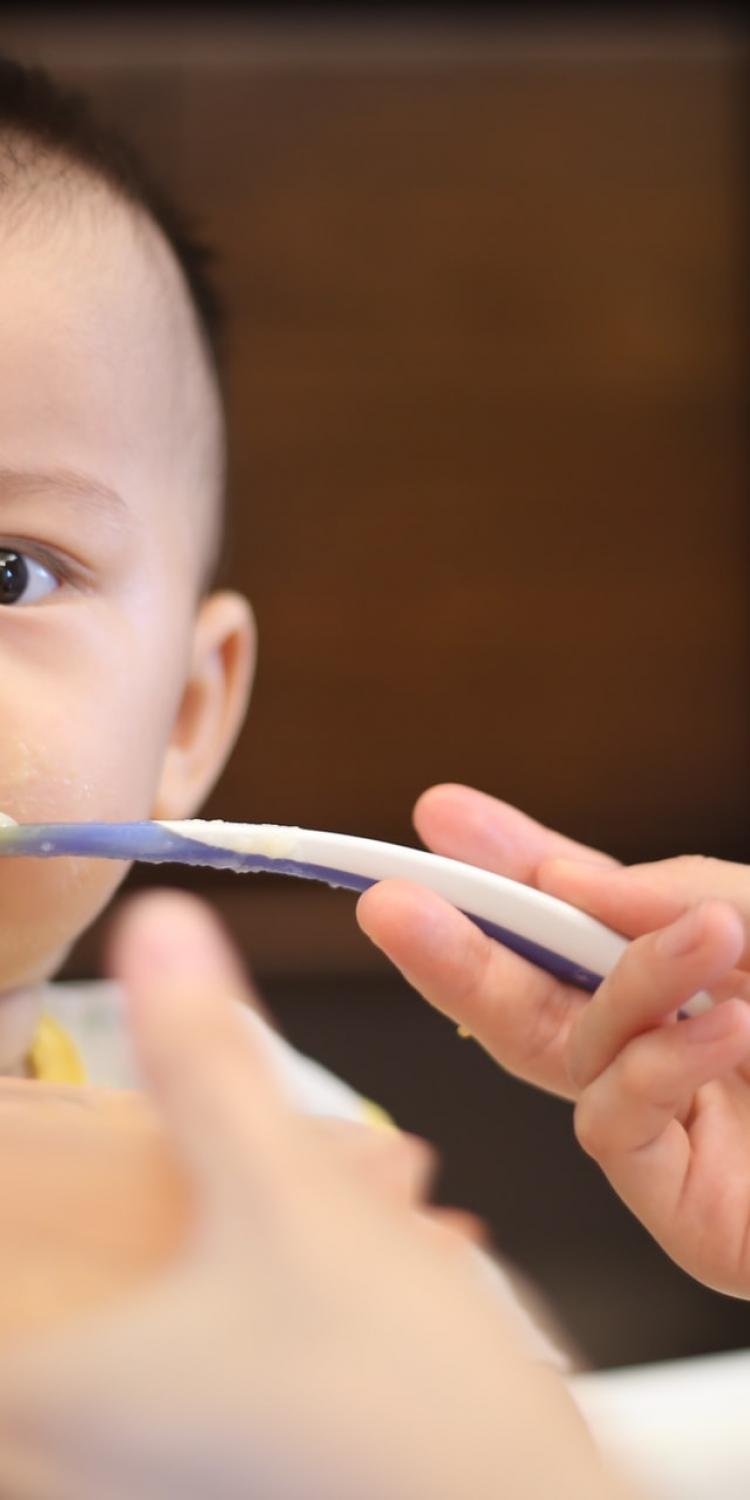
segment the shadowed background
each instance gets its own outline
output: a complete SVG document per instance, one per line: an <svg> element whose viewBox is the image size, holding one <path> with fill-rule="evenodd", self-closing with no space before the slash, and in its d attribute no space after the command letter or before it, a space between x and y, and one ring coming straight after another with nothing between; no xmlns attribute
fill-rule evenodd
<svg viewBox="0 0 750 1500"><path fill-rule="evenodd" d="M207 816L295 823L414 843L409 808L422 788L441 779L469 781L628 861L692 851L750 860L750 718L745 327L743 136L746 36L719 10L657 22L474 15L457 11L365 22L354 10L257 13L201 9L136 18L63 10L0 19L0 46L85 88L165 174L220 251L220 281L230 313L231 520L224 581L250 593L262 643L252 713ZM505 1252L541 1285L593 1364L614 1364L731 1347L750 1342L750 1311L697 1287L663 1259L573 1143L569 1108L516 1084L417 1000L356 931L351 897L271 878L136 870L129 886L167 880L202 891L224 915L287 1034L443 1149L442 1195L483 1213ZM67 975L96 973L99 926L72 955Z"/></svg>

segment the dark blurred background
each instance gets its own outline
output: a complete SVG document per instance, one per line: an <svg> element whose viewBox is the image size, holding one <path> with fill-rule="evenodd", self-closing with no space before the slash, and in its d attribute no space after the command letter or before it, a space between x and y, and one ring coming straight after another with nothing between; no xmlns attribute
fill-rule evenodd
<svg viewBox="0 0 750 1500"><path fill-rule="evenodd" d="M209 816L295 823L414 843L409 808L422 787L442 779L469 781L630 862L689 851L750 860L750 672L744 105L748 38L732 10L615 13L419 11L232 11L216 8L133 15L61 9L0 17L0 46L85 87L173 184L221 252L220 280L230 311L231 532L225 580L251 594L262 646L252 711L234 759L206 810ZM351 897L291 882L208 873L174 879L202 892L224 913L284 1031L415 1130L437 1142L445 1156L441 1194L485 1215L502 1250L539 1283L594 1366L733 1348L750 1342L750 1308L695 1287L652 1246L572 1140L570 1109L510 1080L411 993L356 931ZM99 927L73 954L68 975L96 973ZM173 876L137 870L130 885Z"/></svg>

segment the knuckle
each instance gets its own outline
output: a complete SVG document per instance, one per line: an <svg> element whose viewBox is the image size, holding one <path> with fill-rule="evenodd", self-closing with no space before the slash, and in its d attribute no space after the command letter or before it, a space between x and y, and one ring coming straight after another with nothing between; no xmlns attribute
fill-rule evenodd
<svg viewBox="0 0 750 1500"><path fill-rule="evenodd" d="M535 1069L545 1061L560 1046L569 1022L569 1007L567 999L555 984L546 982L536 1001L532 1023L527 1034L520 1063L524 1070Z"/></svg>
<svg viewBox="0 0 750 1500"><path fill-rule="evenodd" d="M444 1218L441 1210L429 1210L425 1216L424 1222L434 1245L440 1254L452 1262L461 1261L465 1259L474 1242L470 1237L461 1231L447 1214Z"/></svg>
<svg viewBox="0 0 750 1500"><path fill-rule="evenodd" d="M318 1137L332 1149L339 1151L344 1155L350 1154L355 1156L371 1154L374 1132L369 1131L365 1123L323 1116L311 1116L306 1122L309 1133Z"/></svg>
<svg viewBox="0 0 750 1500"><path fill-rule="evenodd" d="M405 1135L394 1137L395 1145L391 1161L391 1175L394 1185L411 1200L418 1201L427 1198L432 1184L438 1172L439 1159L437 1151L421 1138Z"/></svg>
<svg viewBox="0 0 750 1500"><path fill-rule="evenodd" d="M683 854L668 861L672 872L690 877L696 877L701 888L711 882L719 863L714 857L701 854Z"/></svg>
<svg viewBox="0 0 750 1500"><path fill-rule="evenodd" d="M574 1028L570 1041L565 1053L565 1064L568 1081L575 1094L580 1094L589 1082L588 1071L585 1064L584 1054L577 1033L578 1029Z"/></svg>
<svg viewBox="0 0 750 1500"><path fill-rule="evenodd" d="M620 1091L628 1098L636 1101L652 1098L658 1082L659 1070L649 1050L641 1046L633 1045L625 1049L621 1057L618 1070Z"/></svg>
<svg viewBox="0 0 750 1500"><path fill-rule="evenodd" d="M618 960L609 978L607 993L611 999L613 991L619 1002L624 994L632 1001L636 996L650 993L661 980L661 968L656 964L655 937L654 932L647 932L629 941L627 947Z"/></svg>
<svg viewBox="0 0 750 1500"><path fill-rule="evenodd" d="M596 1158L605 1147L605 1136L601 1110L588 1094L584 1093L577 1102L574 1111L574 1131L576 1140L586 1154Z"/></svg>
<svg viewBox="0 0 750 1500"><path fill-rule="evenodd" d="M467 945L464 956L464 960L456 976L453 997L457 1010L469 1019L482 1012L488 981L492 966L493 950L491 940L474 927L467 935Z"/></svg>
<svg viewBox="0 0 750 1500"><path fill-rule="evenodd" d="M421 1137L409 1134L403 1134L399 1136L394 1135L393 1139L399 1142L402 1150L415 1173L421 1179L431 1178L438 1168L439 1160L439 1154L436 1148Z"/></svg>
<svg viewBox="0 0 750 1500"><path fill-rule="evenodd" d="M417 1199L425 1195L438 1170L438 1151L421 1138L402 1132L382 1132L363 1125L361 1135L351 1135L347 1144L350 1157L357 1172L368 1180L409 1198Z"/></svg>

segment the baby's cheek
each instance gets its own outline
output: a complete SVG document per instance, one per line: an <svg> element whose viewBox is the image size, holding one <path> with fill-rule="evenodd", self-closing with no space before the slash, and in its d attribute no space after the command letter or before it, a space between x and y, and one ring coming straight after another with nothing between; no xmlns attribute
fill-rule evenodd
<svg viewBox="0 0 750 1500"><path fill-rule="evenodd" d="M116 706L102 699L96 714L89 703L86 719L79 711L67 714L63 723L46 720L37 725L26 723L23 734L3 732L0 739L0 809L19 822L51 822L134 819L149 816L164 750L161 742L143 727L141 733Z"/></svg>
<svg viewBox="0 0 750 1500"><path fill-rule="evenodd" d="M145 746L140 756L112 735L82 735L77 745L67 744L62 736L26 736L0 746L0 809L20 823L136 819L149 816L158 761ZM119 861L70 859L3 859L0 855L0 991L29 984L56 972L67 950L104 908L126 873L128 867Z"/></svg>
<svg viewBox="0 0 750 1500"><path fill-rule="evenodd" d="M31 860L0 860L0 991L22 987L52 976L64 958L66 951L104 908L126 873L127 867L118 861L87 861L67 859Z"/></svg>

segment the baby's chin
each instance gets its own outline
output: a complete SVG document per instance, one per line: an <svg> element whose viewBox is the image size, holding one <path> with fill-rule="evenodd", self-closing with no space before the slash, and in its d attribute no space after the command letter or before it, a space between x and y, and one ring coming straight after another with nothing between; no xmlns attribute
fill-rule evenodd
<svg viewBox="0 0 750 1500"><path fill-rule="evenodd" d="M0 862L0 995L37 985L54 977L76 941L106 906L127 872L127 865L118 861L61 859L15 859Z"/></svg>

